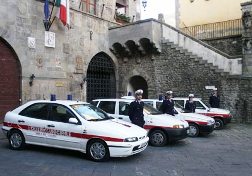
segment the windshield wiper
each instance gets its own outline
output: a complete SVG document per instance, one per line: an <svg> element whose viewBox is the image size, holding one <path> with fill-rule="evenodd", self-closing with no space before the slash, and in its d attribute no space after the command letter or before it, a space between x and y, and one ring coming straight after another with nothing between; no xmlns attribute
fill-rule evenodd
<svg viewBox="0 0 252 176"><path fill-rule="evenodd" d="M87 121L99 121L103 119L101 119L90 119Z"/></svg>

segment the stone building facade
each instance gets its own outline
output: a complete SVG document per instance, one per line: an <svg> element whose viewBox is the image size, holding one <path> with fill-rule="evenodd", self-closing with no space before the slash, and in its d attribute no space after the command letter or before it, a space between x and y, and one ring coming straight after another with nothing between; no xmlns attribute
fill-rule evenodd
<svg viewBox="0 0 252 176"><path fill-rule="evenodd" d="M115 21L116 7L122 2L118 0L94 0L95 4L91 5L91 1L70 0L70 11L71 25L70 29L66 28L56 17L49 31L55 33L55 47L45 47L45 30L43 22L44 16L44 1L40 0L13 0L9 1L0 1L0 35L1 65L5 64L6 70L6 74L2 72L0 75L2 88L1 87L0 102L1 109L0 116L2 117L6 111L30 100L39 99L49 99L51 94L56 94L58 99L66 99L68 94L73 95L73 99L86 100L87 96L87 71L90 63L93 58L97 60L101 57L111 64L113 71L112 75L114 78L114 88L118 82L118 76L117 72L118 64L116 57L110 51L109 46L108 27L120 25ZM123 2L126 9L125 14L135 20L139 20L140 16L140 12L136 11L140 4L140 0L132 1L128 0ZM53 8L51 22L56 13L56 8ZM50 10L52 10L54 1L50 0ZM14 58L7 62L5 58ZM15 69L15 76L10 70ZM18 79L7 79L12 76ZM15 92L15 96L10 92L10 91ZM114 90L114 96L116 96L116 90ZM16 101L10 102L12 98ZM91 70L90 75L94 75Z"/></svg>

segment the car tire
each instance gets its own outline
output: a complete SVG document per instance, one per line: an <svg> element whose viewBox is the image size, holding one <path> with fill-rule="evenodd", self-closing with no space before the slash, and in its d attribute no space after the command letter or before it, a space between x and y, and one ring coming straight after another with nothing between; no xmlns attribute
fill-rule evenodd
<svg viewBox="0 0 252 176"><path fill-rule="evenodd" d="M163 146L167 144L167 137L165 133L161 130L155 130L151 132L149 136L150 140L149 138L150 145L154 146L159 147Z"/></svg>
<svg viewBox="0 0 252 176"><path fill-rule="evenodd" d="M100 162L108 160L110 156L109 150L105 142L101 140L98 139L94 139L96 140L93 140L88 143L87 150L87 154L90 159L97 162Z"/></svg>
<svg viewBox="0 0 252 176"><path fill-rule="evenodd" d="M197 137L199 134L199 129L198 125L192 123L190 124L189 125L189 131L188 136L191 137Z"/></svg>
<svg viewBox="0 0 252 176"><path fill-rule="evenodd" d="M8 138L9 144L10 149L16 150L20 150L24 148L25 146L25 139L21 131L17 130L13 130L8 134Z"/></svg>
<svg viewBox="0 0 252 176"><path fill-rule="evenodd" d="M223 129L224 125L223 121L221 119L217 118L216 117L215 122L214 129L217 130Z"/></svg>

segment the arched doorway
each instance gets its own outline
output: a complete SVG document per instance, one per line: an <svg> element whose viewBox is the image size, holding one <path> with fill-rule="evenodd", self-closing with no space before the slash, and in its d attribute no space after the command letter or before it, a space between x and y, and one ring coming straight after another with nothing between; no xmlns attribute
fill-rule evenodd
<svg viewBox="0 0 252 176"><path fill-rule="evenodd" d="M101 98L115 98L116 96L116 88L115 71L114 64L112 60L107 54L103 53L98 53L98 54L94 56L89 64L87 72L87 102L89 102L94 99Z"/></svg>
<svg viewBox="0 0 252 176"><path fill-rule="evenodd" d="M128 89L128 92L130 92L134 93L136 90L141 89L143 90L143 98L148 98L148 86L146 81L143 77L139 76L134 76L130 78Z"/></svg>
<svg viewBox="0 0 252 176"><path fill-rule="evenodd" d="M0 122L4 117L5 113L13 109L19 105L20 104L21 80L21 68L20 63L15 52L13 50L9 44L1 38L0 39L0 63L1 67L0 76Z"/></svg>

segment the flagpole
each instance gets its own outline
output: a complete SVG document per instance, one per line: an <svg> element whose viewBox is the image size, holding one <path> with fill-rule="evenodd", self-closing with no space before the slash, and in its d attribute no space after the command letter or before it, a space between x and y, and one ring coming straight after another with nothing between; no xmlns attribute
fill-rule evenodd
<svg viewBox="0 0 252 176"><path fill-rule="evenodd" d="M50 14L49 21L51 21L52 12L53 12L56 0L54 0L54 3ZM53 20L54 22L54 19ZM50 24L50 26L51 26L51 25Z"/></svg>

